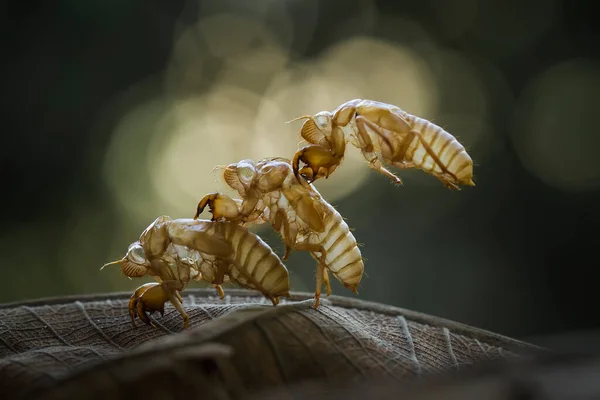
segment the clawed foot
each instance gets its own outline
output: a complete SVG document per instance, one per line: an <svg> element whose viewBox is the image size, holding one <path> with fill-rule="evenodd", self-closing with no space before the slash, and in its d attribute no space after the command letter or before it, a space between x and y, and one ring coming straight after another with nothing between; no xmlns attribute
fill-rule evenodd
<svg viewBox="0 0 600 400"><path fill-rule="evenodd" d="M291 248L288 246L286 246L285 253L281 259L283 261L289 260L288 259L291 252Z"/></svg>
<svg viewBox="0 0 600 400"><path fill-rule="evenodd" d="M269 295L265 296L272 302L273 306L277 306L278 305L280 301L279 297L267 296Z"/></svg>
<svg viewBox="0 0 600 400"><path fill-rule="evenodd" d="M318 309L320 302L321 293L319 292L320 293L315 293L314 298L315 298L314 309ZM329 282L328 276L326 274L327 278L325 286L326 286L326 292L327 296L330 296L331 294L331 288Z"/></svg>
<svg viewBox="0 0 600 400"><path fill-rule="evenodd" d="M461 188L453 182L447 181L442 180L442 182L446 188L452 190L461 191Z"/></svg>
<svg viewBox="0 0 600 400"><path fill-rule="evenodd" d="M221 285L217 284L216 284L212 286L214 286L217 292L217 293L221 300L223 300L225 298L225 294L223 289Z"/></svg>
<svg viewBox="0 0 600 400"><path fill-rule="evenodd" d="M196 221L207 206L209 207L209 211L212 215L211 221L215 220L214 212L213 211L214 207L214 203L215 199L220 195L217 193L212 193L203 197L200 201L197 207L197 210L193 218Z"/></svg>
<svg viewBox="0 0 600 400"><path fill-rule="evenodd" d="M329 277L328 270L324 268L323 271L323 280L326 290L327 296L330 296L332 292L331 289L330 281Z"/></svg>
<svg viewBox="0 0 600 400"><path fill-rule="evenodd" d="M401 178L396 175L395 174L393 178L391 178L391 179L394 184L399 186L403 186L403 182Z"/></svg>
<svg viewBox="0 0 600 400"><path fill-rule="evenodd" d="M149 318L149 315L157 311L160 312L161 316L164 316L164 305L169 299L169 292L162 283L153 282L142 285L138 288L131 297L129 303L129 312L134 328L135 326L135 318L138 317L145 323L154 327L156 327Z"/></svg>
<svg viewBox="0 0 600 400"><path fill-rule="evenodd" d="M314 298L315 298L314 309L318 309L318 308L320 304L320 293L315 293Z"/></svg>
<svg viewBox="0 0 600 400"><path fill-rule="evenodd" d="M334 171L341 161L341 157L335 156L330 148L326 148L315 144L310 144L297 151L294 156L292 162L293 171L299 182L305 186L321 178L328 178L330 174ZM300 162L304 163L304 167L300 168Z"/></svg>
<svg viewBox="0 0 600 400"><path fill-rule="evenodd" d="M217 193L212 193L203 197L198 204L196 212L193 219L198 219L200 215L208 205L209 211L212 215L211 221L229 221L241 223L244 222L242 217L239 213L240 200L235 200L226 195Z"/></svg>

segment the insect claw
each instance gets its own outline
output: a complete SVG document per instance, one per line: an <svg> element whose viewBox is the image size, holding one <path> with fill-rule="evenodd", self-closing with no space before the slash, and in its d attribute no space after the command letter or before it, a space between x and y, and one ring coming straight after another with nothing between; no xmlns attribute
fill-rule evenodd
<svg viewBox="0 0 600 400"><path fill-rule="evenodd" d="M314 309L318 309L318 308L320 304L320 296L315 294L315 302L313 306Z"/></svg>
<svg viewBox="0 0 600 400"><path fill-rule="evenodd" d="M195 215L193 219L196 220L208 205L210 211L212 212L212 204L217 195L217 193L212 193L205 196L205 197L201 199L197 206L197 210Z"/></svg>
<svg viewBox="0 0 600 400"><path fill-rule="evenodd" d="M133 327L136 328L135 318L138 317L146 324L156 328L156 326L149 317L148 315L157 311L164 317L164 304L168 299L168 294L163 286L159 283L155 282L145 284L139 287L130 298L128 309L132 322Z"/></svg>
<svg viewBox="0 0 600 400"><path fill-rule="evenodd" d="M223 289L221 285L217 284L214 285L214 286L217 292L217 293L221 300L223 300L225 298L225 294Z"/></svg>
<svg viewBox="0 0 600 400"><path fill-rule="evenodd" d="M288 260L289 256L291 252L291 247L287 246L286 247L285 253L281 259L281 260L285 261Z"/></svg>
<svg viewBox="0 0 600 400"><path fill-rule="evenodd" d="M278 305L280 300L279 301L279 297L267 296L268 299L272 302L273 306L277 306Z"/></svg>
<svg viewBox="0 0 600 400"><path fill-rule="evenodd" d="M137 307L136 308L138 317L146 324L151 326L151 322L148 316L145 311L144 303L142 301L138 301L137 303Z"/></svg>
<svg viewBox="0 0 600 400"><path fill-rule="evenodd" d="M155 329L157 328L156 324L151 320L149 316L146 317L148 321L147 324L148 325Z"/></svg>
<svg viewBox="0 0 600 400"><path fill-rule="evenodd" d="M461 188L457 185L452 182L448 181L447 181L443 183L445 184L444 185L447 189L461 191Z"/></svg>

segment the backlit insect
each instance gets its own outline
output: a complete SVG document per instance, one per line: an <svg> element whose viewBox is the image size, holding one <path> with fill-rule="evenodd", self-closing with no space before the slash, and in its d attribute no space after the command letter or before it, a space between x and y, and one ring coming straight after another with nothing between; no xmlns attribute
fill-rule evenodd
<svg viewBox="0 0 600 400"><path fill-rule="evenodd" d="M360 150L371 167L398 184L402 184L402 180L383 166L389 164L403 169L418 168L437 177L446 187L459 190L459 185L475 186L473 179L473 162L463 146L449 133L440 127L424 119L407 113L396 106L371 100L354 99L339 106L333 111L322 111L313 116L307 115L296 118L290 122L306 119L301 129L301 136L310 144L302 148L294 155L292 163L294 172L297 177L303 176L308 183L323 177L327 178L341 162L344 156L346 143L350 142ZM304 167L300 169L300 162L305 163Z"/></svg>
<svg viewBox="0 0 600 400"><path fill-rule="evenodd" d="M233 223L191 219L172 219L167 216L161 216L145 229L138 240L130 245L126 255L121 259L104 265L120 264L122 272L129 277L141 277L148 274L158 281L142 285L136 290L129 303L129 312L133 324L136 316L147 324L151 324L147 314L157 311L164 314L164 305L168 300L178 310L184 321L184 327L188 328L189 320L182 306L181 292L191 280L203 280L213 284L222 300L225 294L220 284L229 281L242 287L258 290L276 306L281 296L290 297L289 273L279 258L262 239L245 228Z"/></svg>
<svg viewBox="0 0 600 400"><path fill-rule="evenodd" d="M213 215L213 220L225 220L247 225L253 224L268 223L281 235L286 247L286 251L283 260L287 259L291 250L308 251L318 263L315 297L315 309L319 306L321 287L325 284L328 296L331 292L328 270L346 287L356 293L364 271L363 260L355 238L340 213L327 202L311 184L301 184L294 174L289 160L282 158L267 158L259 161L245 160L227 165L224 169L223 177L227 184L240 195L241 199L233 199L226 195L218 193L208 194L199 202L195 218L208 206Z"/></svg>

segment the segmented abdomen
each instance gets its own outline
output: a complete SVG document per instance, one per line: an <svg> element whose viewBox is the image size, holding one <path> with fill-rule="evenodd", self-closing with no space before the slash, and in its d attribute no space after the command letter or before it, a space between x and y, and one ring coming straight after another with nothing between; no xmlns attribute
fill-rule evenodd
<svg viewBox="0 0 600 400"><path fill-rule="evenodd" d="M417 135L412 140L406 151L404 159L409 162L413 162L415 166L427 172L435 174L450 174L460 183L469 184L473 176L473 162L463 145L459 143L455 137L440 127L427 120L407 114L407 118L412 126L412 129L421 134L422 142Z"/></svg>
<svg viewBox="0 0 600 400"><path fill-rule="evenodd" d="M324 232L316 236L317 240L311 240L311 242L321 244L324 248L326 252L325 262L328 268L341 283L349 289L355 291L360 283L364 270L364 265L361 253L355 238L339 212L329 204L324 203L330 211L326 223Z"/></svg>
<svg viewBox="0 0 600 400"><path fill-rule="evenodd" d="M258 236L247 229L233 223L222 223L221 228L226 238L231 244L234 250L234 263L229 272L230 277L241 284L260 291L274 297L285 296L289 295L290 284L288 271L279 258L272 250L270 246Z"/></svg>

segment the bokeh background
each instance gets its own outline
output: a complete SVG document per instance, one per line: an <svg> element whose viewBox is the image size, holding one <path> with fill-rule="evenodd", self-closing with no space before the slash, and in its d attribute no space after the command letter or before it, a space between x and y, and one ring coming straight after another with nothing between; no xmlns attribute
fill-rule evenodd
<svg viewBox="0 0 600 400"><path fill-rule="evenodd" d="M156 216L191 217L202 195L226 188L213 174L213 167L247 158L282 156L291 158L298 146L300 123L286 124L291 118L330 109L352 98L366 98L394 104L445 128L466 146L475 162L475 187L452 193L434 178L420 171L398 171L406 184L399 188L367 167L357 150L349 147L346 159L333 176L316 184L323 194L344 215L362 246L367 268L358 297L441 316L519 338L600 327L600 301L597 291L600 179L598 96L600 88L599 47L592 2L551 0L463 0L379 1L254 0L98 1L61 0L52 2L11 2L5 7L2 73L2 228L0 249L3 274L0 302L59 295L134 289L144 281L125 279L116 268L99 271L101 264L122 257L128 246ZM287 264L295 290L314 291L315 262L305 253L293 253ZM279 239L268 229L256 229L280 254L284 250ZM334 294L354 296L335 282Z"/></svg>

